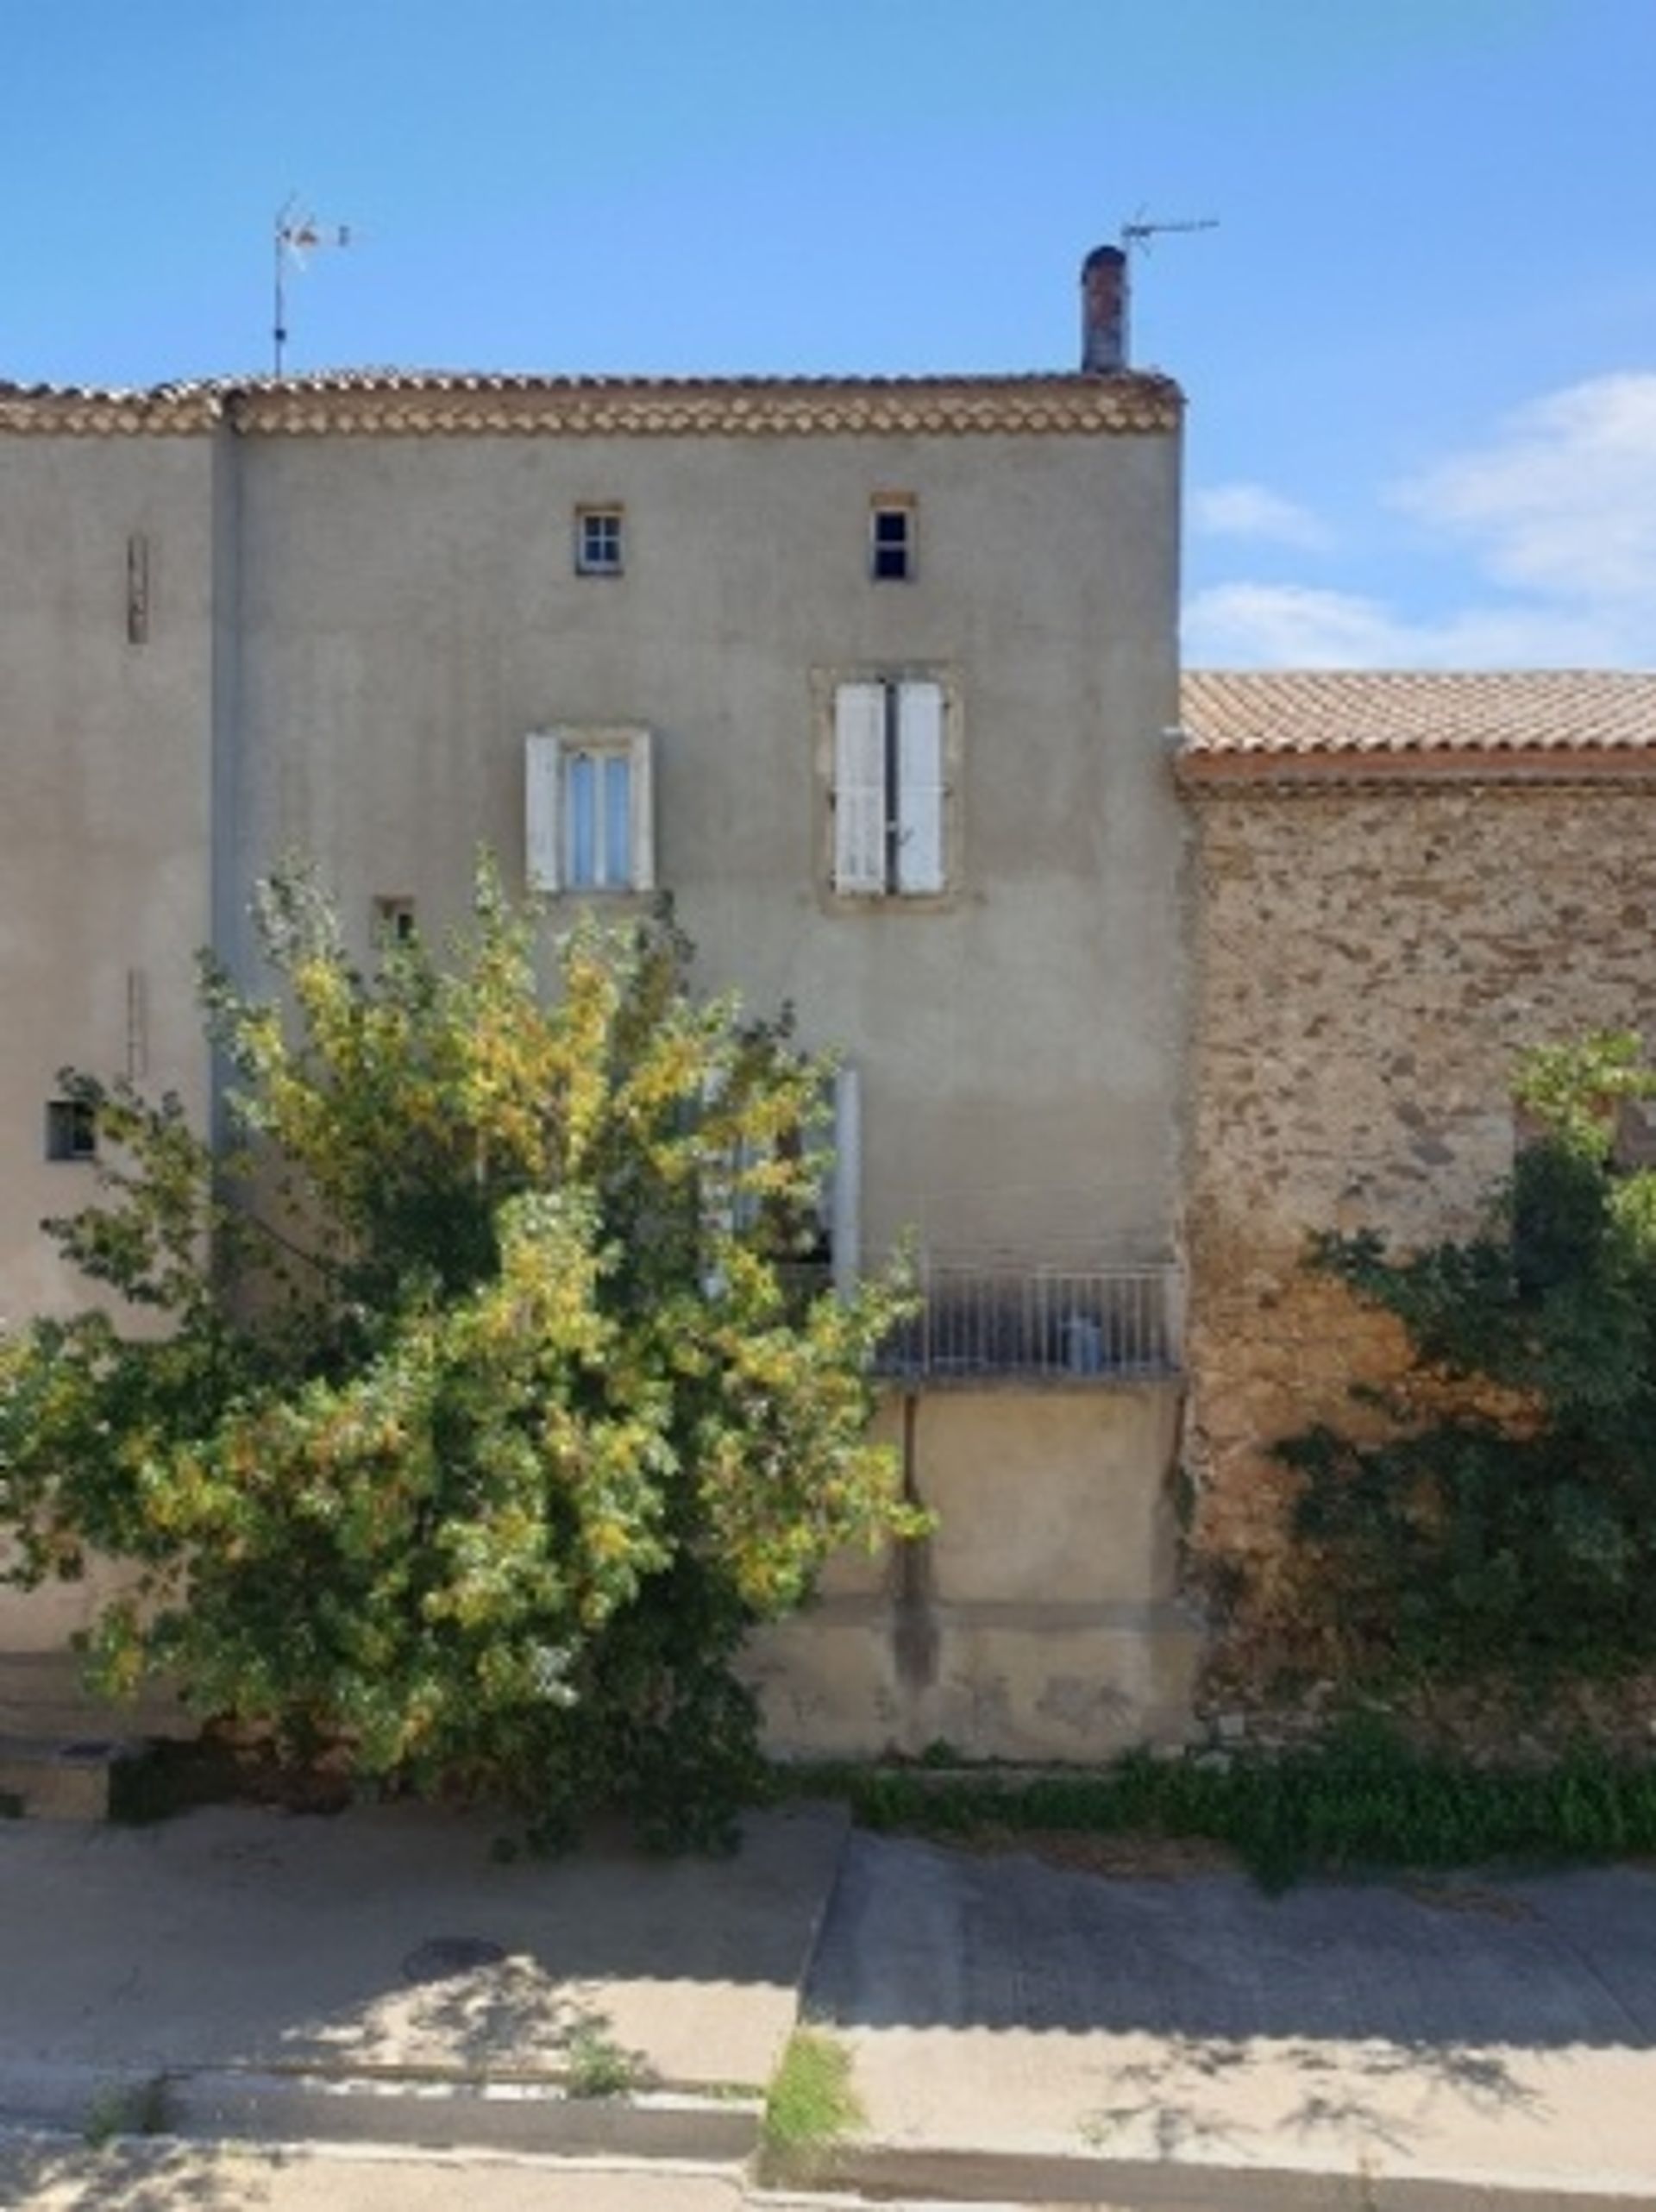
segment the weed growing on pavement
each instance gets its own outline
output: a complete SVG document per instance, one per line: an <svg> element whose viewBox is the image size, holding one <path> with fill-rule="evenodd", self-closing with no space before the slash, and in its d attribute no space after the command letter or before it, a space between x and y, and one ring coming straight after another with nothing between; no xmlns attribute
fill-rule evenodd
<svg viewBox="0 0 1656 2212"><path fill-rule="evenodd" d="M166 2133L168 2122L165 2080L159 2076L138 2082L105 2083L91 2099L82 2127L83 2140L90 2149L102 2149L120 2137L155 2136Z"/></svg>
<svg viewBox="0 0 1656 2212"><path fill-rule="evenodd" d="M762 2127L762 2165L767 2174L780 2177L803 2174L819 2165L838 2143L863 2126L864 2114L851 2082L851 2055L842 2042L820 2027L801 2027L793 2033L768 2092Z"/></svg>
<svg viewBox="0 0 1656 2212"><path fill-rule="evenodd" d="M571 2098L601 2099L624 2096L640 2085L640 2070L637 2061L594 2023L582 2022L570 2034L566 2057L565 2088Z"/></svg>

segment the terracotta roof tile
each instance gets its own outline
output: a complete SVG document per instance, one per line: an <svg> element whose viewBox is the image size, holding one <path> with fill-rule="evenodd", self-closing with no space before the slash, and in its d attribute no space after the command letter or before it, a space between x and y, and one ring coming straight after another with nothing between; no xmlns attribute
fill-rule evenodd
<svg viewBox="0 0 1656 2212"><path fill-rule="evenodd" d="M1145 371L1105 376L1070 374L896 377L625 378L416 371L384 368L285 377L263 376L185 380L132 391L0 383L0 433L83 435L202 430L222 420L247 433L653 435L820 435L873 433L1113 433L1176 430L1183 399L1173 380Z"/></svg>
<svg viewBox="0 0 1656 2212"><path fill-rule="evenodd" d="M1461 672L1188 670L1181 684L1182 773L1197 776L1237 772L1444 770L1505 763L1516 773L1556 766L1656 763L1656 673L1584 670Z"/></svg>

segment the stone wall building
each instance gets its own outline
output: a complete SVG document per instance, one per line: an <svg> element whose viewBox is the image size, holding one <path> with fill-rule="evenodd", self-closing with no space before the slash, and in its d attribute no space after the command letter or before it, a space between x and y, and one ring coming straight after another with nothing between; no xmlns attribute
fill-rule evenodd
<svg viewBox="0 0 1656 2212"><path fill-rule="evenodd" d="M1302 1264L1310 1231L1371 1225L1402 1248L1465 1234L1514 1157L1511 1077L1524 1050L1600 1028L1636 1028L1656 1045L1656 675L1509 672L1491 674L1186 673L1178 776L1195 830L1194 1103L1187 1228L1190 1305L1186 1456L1196 1505L1192 1538L1202 1563L1243 1572L1265 1612L1291 1563L1282 1537L1287 1477L1269 1446L1321 1417L1352 1423L1351 1383L1392 1379L1405 1356L1401 1329Z"/></svg>

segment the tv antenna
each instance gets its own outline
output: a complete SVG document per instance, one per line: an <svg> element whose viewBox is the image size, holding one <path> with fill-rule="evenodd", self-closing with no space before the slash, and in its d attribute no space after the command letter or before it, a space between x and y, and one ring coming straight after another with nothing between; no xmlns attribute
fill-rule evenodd
<svg viewBox="0 0 1656 2212"><path fill-rule="evenodd" d="M326 248L349 246L352 233L348 224L320 225L313 215L298 212L297 194L292 193L275 216L273 229L273 315L272 332L274 374L283 374L285 350L288 336L285 312L285 284L289 266L303 273L307 253Z"/></svg>
<svg viewBox="0 0 1656 2212"><path fill-rule="evenodd" d="M1205 231L1218 228L1218 217L1164 219L1150 217L1142 206L1133 217L1123 223L1119 232L1120 261L1120 357L1123 362L1128 359L1128 324L1131 287L1126 278L1134 247L1148 254L1153 240L1159 236Z"/></svg>
<svg viewBox="0 0 1656 2212"><path fill-rule="evenodd" d="M1148 253L1153 238L1158 236L1206 231L1219 227L1219 217L1168 219L1150 219L1142 207L1134 217L1122 224L1120 233L1120 242L1124 252L1130 252L1135 246Z"/></svg>

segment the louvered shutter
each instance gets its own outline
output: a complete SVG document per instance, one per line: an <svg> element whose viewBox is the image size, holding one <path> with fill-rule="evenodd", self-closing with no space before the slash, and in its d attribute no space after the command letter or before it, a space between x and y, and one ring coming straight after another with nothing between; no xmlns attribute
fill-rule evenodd
<svg viewBox="0 0 1656 2212"><path fill-rule="evenodd" d="M649 892L656 889L652 740L649 731L637 731L631 742L631 858L630 888L637 892Z"/></svg>
<svg viewBox="0 0 1656 2212"><path fill-rule="evenodd" d="M561 888L560 863L561 742L555 734L537 733L527 737L525 759L526 794L526 877L530 890L555 893Z"/></svg>
<svg viewBox="0 0 1656 2212"><path fill-rule="evenodd" d="M834 882L837 891L851 894L878 893L886 889L886 688L876 682L852 682L837 687L835 700L834 813Z"/></svg>
<svg viewBox="0 0 1656 2212"><path fill-rule="evenodd" d="M934 682L913 681L901 683L898 694L898 801L897 889L906 895L939 892L944 885L943 698L942 687Z"/></svg>

